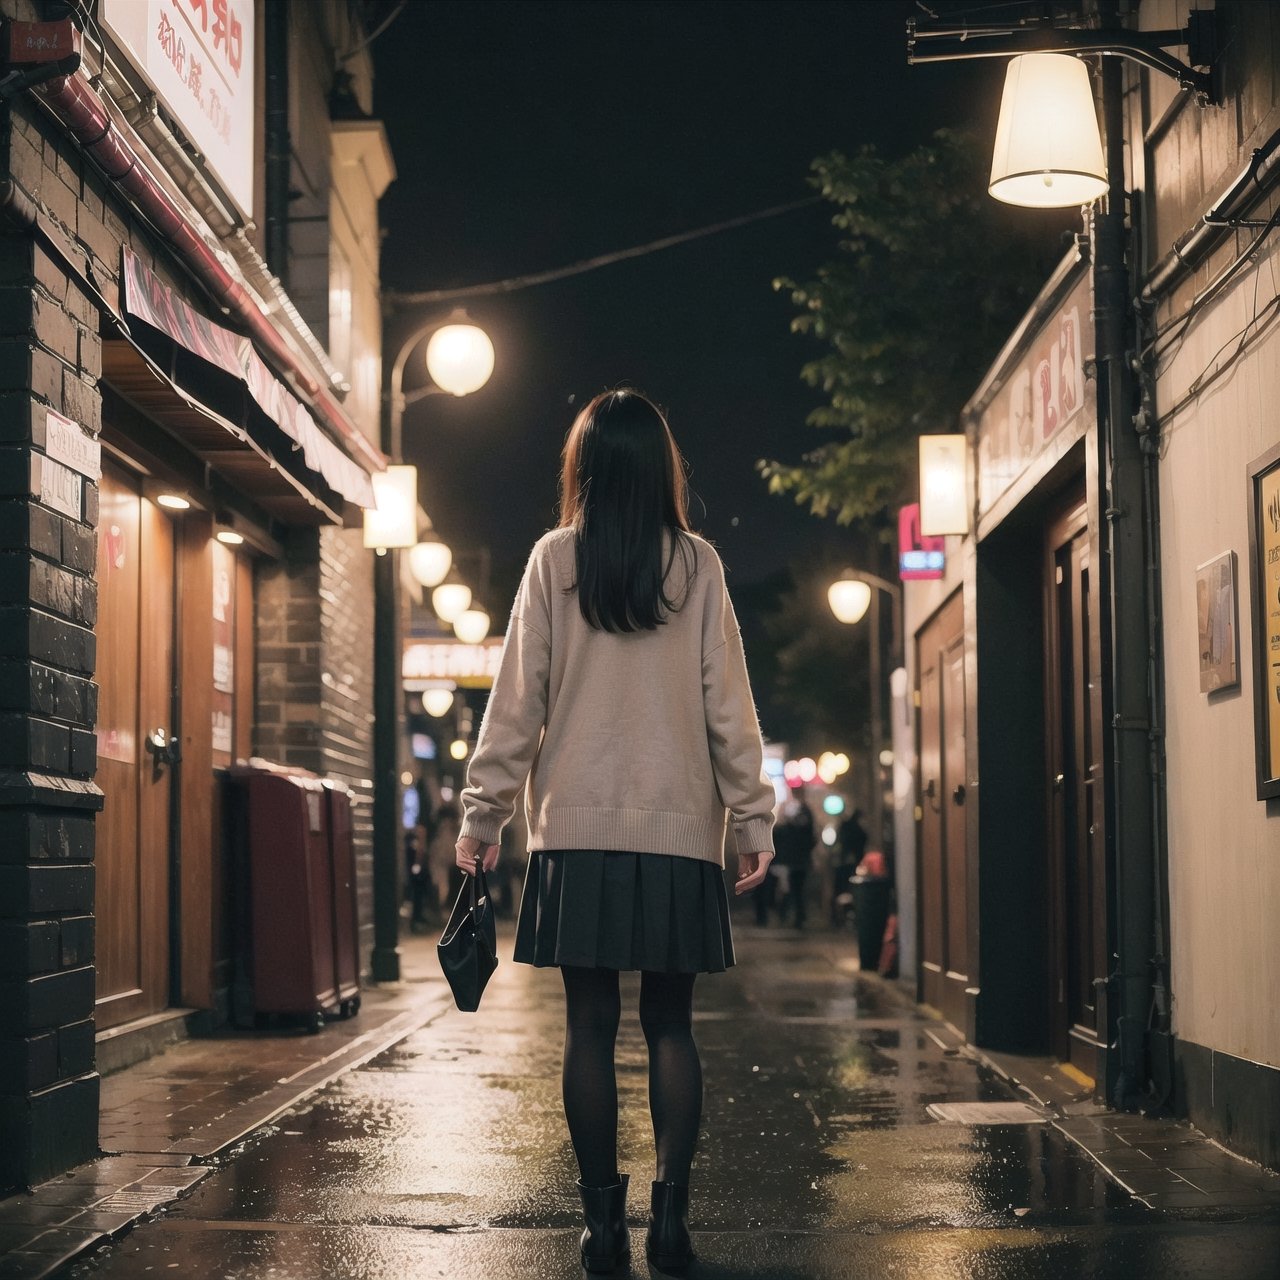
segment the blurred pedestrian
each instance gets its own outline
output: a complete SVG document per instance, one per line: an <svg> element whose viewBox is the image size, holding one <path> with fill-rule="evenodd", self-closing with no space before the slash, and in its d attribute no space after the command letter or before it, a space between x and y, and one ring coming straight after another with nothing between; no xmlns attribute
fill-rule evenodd
<svg viewBox="0 0 1280 1280"><path fill-rule="evenodd" d="M787 889L780 911L784 923L789 916L796 929L804 929L806 921L806 893L808 874L811 867L816 835L814 818L801 790L796 791L784 807L782 819L775 832L775 844L778 862L786 869Z"/></svg>
<svg viewBox="0 0 1280 1280"><path fill-rule="evenodd" d="M450 905L456 898L464 879L456 864L456 844L461 826L461 813L457 803L450 800L442 803L435 813L428 855L429 872L437 903L442 905L446 916Z"/></svg>
<svg viewBox="0 0 1280 1280"><path fill-rule="evenodd" d="M837 854L834 867L832 889L832 924L836 927L843 926L852 909L852 897L851 882L866 852L869 836L862 822L862 810L856 806L840 824L837 837Z"/></svg>
<svg viewBox="0 0 1280 1280"><path fill-rule="evenodd" d="M615 1044L620 1015L619 970L641 970L639 1015L649 1051L649 1098L657 1155L645 1252L657 1268L679 1268L693 1257L687 1222L689 1176L701 1119L702 1069L691 1026L695 976L724 970L735 962L722 867L726 808L740 852L736 893L751 891L765 878L772 857L773 789L763 770L763 750L738 627L714 548L688 530L685 466L662 412L639 392L615 391L596 396L577 416L563 450L560 526L535 544L513 608L502 659L469 771L456 863L467 872L496 865L500 835L525 780L530 856L516 930L516 961L561 969L566 996L563 1097L586 1224L579 1243L584 1267L608 1272L629 1252L625 1215L628 1175L618 1172Z"/></svg>

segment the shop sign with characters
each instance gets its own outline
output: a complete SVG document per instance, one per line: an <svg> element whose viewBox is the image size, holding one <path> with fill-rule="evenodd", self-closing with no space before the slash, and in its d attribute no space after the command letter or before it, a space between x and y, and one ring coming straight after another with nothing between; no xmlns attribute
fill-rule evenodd
<svg viewBox="0 0 1280 1280"><path fill-rule="evenodd" d="M243 214L253 214L254 168L255 54L254 50L255 0L99 0L98 23L158 98Z"/></svg>

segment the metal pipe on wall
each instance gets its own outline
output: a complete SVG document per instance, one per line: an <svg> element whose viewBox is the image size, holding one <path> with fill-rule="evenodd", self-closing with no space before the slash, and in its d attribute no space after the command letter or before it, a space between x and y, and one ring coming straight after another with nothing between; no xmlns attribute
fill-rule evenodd
<svg viewBox="0 0 1280 1280"><path fill-rule="evenodd" d="M1148 600L1144 472L1141 446L1133 425L1137 390L1131 362L1136 336L1130 302L1121 63L1104 58L1101 69L1103 137L1110 186L1105 207L1093 217L1093 274L1097 338L1099 445L1105 507L1101 513L1103 636L1108 642L1111 781L1106 802L1112 845L1109 859L1117 966L1108 983L1118 1009L1108 1008L1108 1022L1115 1027L1117 1054L1108 1056L1107 1094L1115 1106L1131 1106L1147 1089L1149 1077L1145 1031L1152 994L1154 836L1150 800L1152 711L1149 693ZM1116 23L1115 3L1100 6L1105 25Z"/></svg>
<svg viewBox="0 0 1280 1280"><path fill-rule="evenodd" d="M289 278L288 241L288 217L291 146L288 115L289 93L289 0L274 0L265 6L264 55L266 70L265 103L265 247L268 266L287 291Z"/></svg>

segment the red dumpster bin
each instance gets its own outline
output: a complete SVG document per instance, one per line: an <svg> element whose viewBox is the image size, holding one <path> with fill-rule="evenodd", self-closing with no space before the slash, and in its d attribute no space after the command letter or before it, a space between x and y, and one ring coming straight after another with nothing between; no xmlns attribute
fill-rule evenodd
<svg viewBox="0 0 1280 1280"><path fill-rule="evenodd" d="M320 1030L327 1015L350 1016L360 1007L354 863L351 838L350 793L338 784L328 784L313 774L257 760L230 770L238 909L236 1020L243 1023L262 1015L292 1015L304 1019L311 1030Z"/></svg>
<svg viewBox="0 0 1280 1280"><path fill-rule="evenodd" d="M340 1007L344 1016L354 1015L360 1009L359 944L351 791L340 783L327 779L324 783L328 817L332 895L335 980Z"/></svg>

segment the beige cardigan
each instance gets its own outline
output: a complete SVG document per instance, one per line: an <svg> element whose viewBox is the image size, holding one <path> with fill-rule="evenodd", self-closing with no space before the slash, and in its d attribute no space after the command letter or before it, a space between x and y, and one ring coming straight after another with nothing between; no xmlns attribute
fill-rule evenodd
<svg viewBox="0 0 1280 1280"><path fill-rule="evenodd" d="M771 851L775 794L763 771L763 750L738 625L725 586L723 568L715 550L701 538L689 536L697 565L690 579L678 553L667 581L667 597L684 604L654 631L614 634L590 628L578 607L574 531L557 528L535 544L513 608L501 661L462 796L464 816L461 835L496 845L523 784L531 849L631 850L696 858L723 866L727 810L739 852Z"/></svg>

